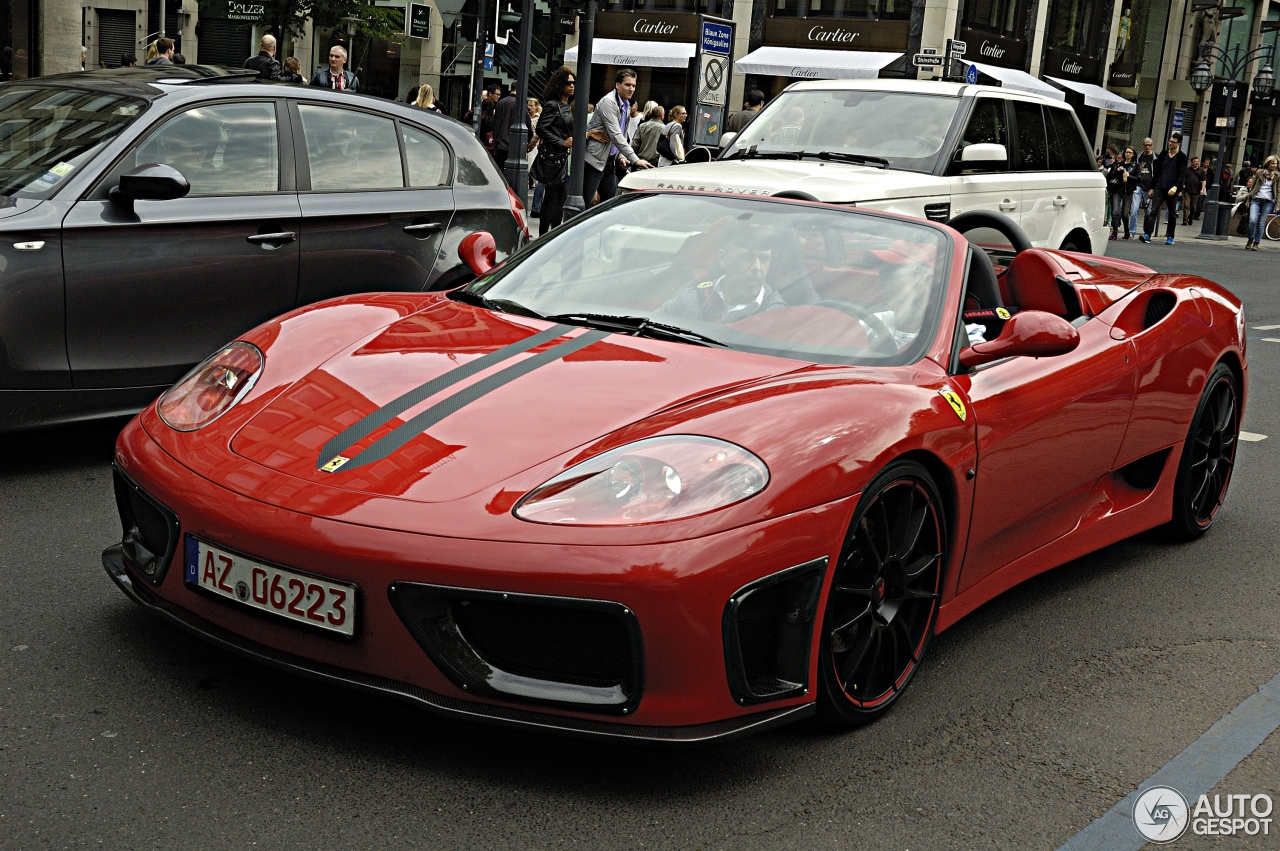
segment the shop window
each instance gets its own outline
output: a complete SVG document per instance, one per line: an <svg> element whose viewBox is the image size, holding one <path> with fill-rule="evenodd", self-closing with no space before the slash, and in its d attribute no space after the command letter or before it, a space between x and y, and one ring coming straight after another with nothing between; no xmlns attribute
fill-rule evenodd
<svg viewBox="0 0 1280 851"><path fill-rule="evenodd" d="M1048 48L1077 53L1083 56L1093 56L1103 26L1098 17L1103 6L1091 0L1054 0L1049 17L1046 44Z"/></svg>
<svg viewBox="0 0 1280 851"><path fill-rule="evenodd" d="M1018 37L1025 22L1018 19L1017 13L1019 6L1018 0L969 0L965 5L961 24L962 28L973 29L1012 38Z"/></svg>

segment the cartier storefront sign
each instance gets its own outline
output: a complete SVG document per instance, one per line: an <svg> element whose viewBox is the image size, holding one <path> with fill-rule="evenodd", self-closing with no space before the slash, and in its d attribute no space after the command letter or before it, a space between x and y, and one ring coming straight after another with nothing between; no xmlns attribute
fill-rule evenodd
<svg viewBox="0 0 1280 851"><path fill-rule="evenodd" d="M1100 64L1096 59L1086 58L1072 52L1050 49L1045 51L1042 69L1042 76L1049 76L1096 84L1100 81Z"/></svg>
<svg viewBox="0 0 1280 851"><path fill-rule="evenodd" d="M1111 67L1108 86L1112 89L1134 89L1138 87L1138 79L1139 67L1138 63L1114 63Z"/></svg>
<svg viewBox="0 0 1280 851"><path fill-rule="evenodd" d="M999 37L974 29L960 28L957 37L966 43L967 50L963 58L967 61L983 63L996 66L1026 70L1027 58L1026 42L1016 39Z"/></svg>
<svg viewBox="0 0 1280 851"><path fill-rule="evenodd" d="M689 13L635 12L601 12L596 15L594 35L598 37L647 41L682 42L694 43L698 36L698 15Z"/></svg>
<svg viewBox="0 0 1280 851"><path fill-rule="evenodd" d="M907 45L909 30L909 21L870 21L854 18L767 18L764 23L764 43L770 46L803 47L820 49L904 51Z"/></svg>

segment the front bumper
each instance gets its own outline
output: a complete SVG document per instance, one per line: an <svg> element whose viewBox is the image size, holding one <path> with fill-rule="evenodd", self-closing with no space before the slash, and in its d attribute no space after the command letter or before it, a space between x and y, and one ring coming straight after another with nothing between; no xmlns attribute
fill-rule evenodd
<svg viewBox="0 0 1280 851"><path fill-rule="evenodd" d="M271 665L369 691L396 696L438 713L526 728L611 739L690 744L751 733L812 714L817 652L812 624L785 632L789 663L772 671L758 661L772 656L756 634L733 633L734 616L758 629L762 614L794 623L798 597L816 614L825 584L825 563L836 556L852 506L851 498L729 532L654 546L575 546L446 538L364 526L308 515L251 499L196 475L175 461L134 425L123 433L117 455L130 486L117 494L145 494L148 502L172 512L171 546L141 546L126 520L124 542L103 552L104 567L122 591L139 605L212 642ZM455 652L443 662L402 598L405 588L439 595L461 590L474 602L488 595L577 606L590 602L634 621L637 676L621 704L595 707L527 693L532 683L467 675L470 660ZM360 587L360 615L352 641L317 635L196 591L184 582L182 539L189 534L261 559ZM158 571L138 554L172 552Z"/></svg>

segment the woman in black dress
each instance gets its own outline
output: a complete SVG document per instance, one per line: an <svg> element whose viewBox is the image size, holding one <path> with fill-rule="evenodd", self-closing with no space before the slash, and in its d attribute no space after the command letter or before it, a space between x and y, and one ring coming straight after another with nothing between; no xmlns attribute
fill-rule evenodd
<svg viewBox="0 0 1280 851"><path fill-rule="evenodd" d="M567 67L562 67L552 75L543 91L543 108L535 130L539 140L539 157L545 153L562 152L567 156L572 146L573 125L570 103L573 98L576 81L576 74ZM561 223L567 192L567 179L568 167L563 169L564 177L555 183L546 183L540 214L539 236L543 235Z"/></svg>

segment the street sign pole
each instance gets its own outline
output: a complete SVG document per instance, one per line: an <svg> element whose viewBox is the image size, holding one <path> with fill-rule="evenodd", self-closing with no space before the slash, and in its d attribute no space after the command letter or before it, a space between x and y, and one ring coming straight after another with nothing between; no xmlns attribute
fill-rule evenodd
<svg viewBox="0 0 1280 851"><path fill-rule="evenodd" d="M587 0L585 11L580 21L578 61L575 76L576 83L573 116L573 144L563 217L565 222L584 211L588 205L583 196L585 173L586 129L588 121L587 106L591 99L591 71L594 25L597 8L597 0ZM606 167L612 165L606 161Z"/></svg>

